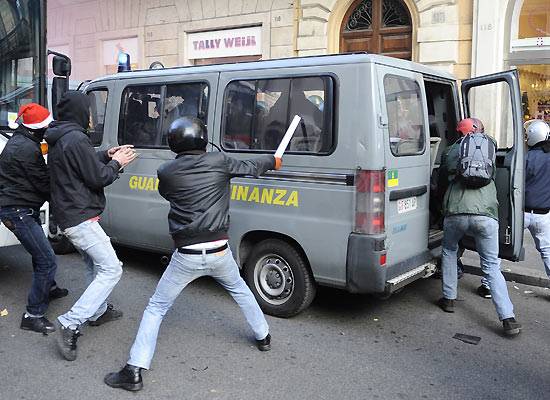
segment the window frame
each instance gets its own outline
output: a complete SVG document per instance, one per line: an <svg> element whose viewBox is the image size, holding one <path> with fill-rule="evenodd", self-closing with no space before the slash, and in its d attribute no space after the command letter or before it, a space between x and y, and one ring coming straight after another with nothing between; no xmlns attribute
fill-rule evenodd
<svg viewBox="0 0 550 400"><path fill-rule="evenodd" d="M419 156L423 155L426 151L427 143L426 131L427 127L426 128L425 120L427 116L424 111L424 101L422 95L422 88L417 79L405 76L392 73L386 73L383 78L382 85L384 96L385 109L388 122L388 134L389 146L392 156L397 157L410 157ZM415 153L399 154L395 153L391 142L392 134L390 130L390 114L388 110L387 94L386 89L386 80L388 77L395 78L412 81L416 86L418 90L419 97L420 103L420 109L422 112L422 128L421 133L423 136L423 145L422 149Z"/></svg>
<svg viewBox="0 0 550 400"><path fill-rule="evenodd" d="M254 82L254 87L257 91L257 82L259 81L288 79L290 82L289 96L292 91L292 80L296 79L313 78L319 78L323 80L326 98L331 100L328 103L325 99L323 113L323 124L329 124L330 132L330 136L332 140L331 146L328 151L315 153L303 151L294 151L286 150L285 155L330 156L336 149L337 143L336 110L338 80L334 73L322 73L318 75L307 74L303 75L273 76L261 76L254 78L237 78L229 80L225 85L222 98L221 111L220 137L219 135L220 146L224 152L231 153L273 154L275 149L270 150L252 149L238 149L226 148L223 143L225 135L226 121L225 114L227 105L226 100L228 93L228 87L235 82ZM290 123L290 111L292 104L289 97L287 113L287 128ZM256 119L256 113L254 113L253 120L253 126ZM256 105L257 99L254 100Z"/></svg>
<svg viewBox="0 0 550 400"><path fill-rule="evenodd" d="M103 91L107 92L107 97L105 102L105 106L103 124L103 131L101 139L101 142L97 144L93 142L91 143L95 147L99 147L103 144L105 135L105 121L106 121L108 105L110 96L109 89L107 86L93 86L95 87L91 88L84 93L89 97L89 93L96 91ZM90 139L91 141L91 135L90 137L89 135Z"/></svg>
<svg viewBox="0 0 550 400"><path fill-rule="evenodd" d="M125 104L125 94L127 89L134 87L149 87L160 86L160 99L158 107L160 111L159 116L160 121L157 133L162 133L164 126L164 108L168 85L203 84L208 88L208 98L206 104L205 126L208 126L210 102L211 100L211 86L208 80L204 79L197 79L199 80L181 81L159 82L133 83L126 85L122 88L118 120L117 137L117 143L121 144L121 129L122 117ZM170 150L168 145L164 146L150 145L152 146L134 145L134 148L139 149L164 150Z"/></svg>

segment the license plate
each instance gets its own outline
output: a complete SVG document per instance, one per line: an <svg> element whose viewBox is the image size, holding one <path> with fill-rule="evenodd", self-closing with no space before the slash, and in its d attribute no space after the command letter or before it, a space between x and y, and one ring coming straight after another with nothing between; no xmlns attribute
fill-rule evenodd
<svg viewBox="0 0 550 400"><path fill-rule="evenodd" d="M417 197L408 197L410 198L400 199L397 202L397 210L399 214L411 211L417 209Z"/></svg>

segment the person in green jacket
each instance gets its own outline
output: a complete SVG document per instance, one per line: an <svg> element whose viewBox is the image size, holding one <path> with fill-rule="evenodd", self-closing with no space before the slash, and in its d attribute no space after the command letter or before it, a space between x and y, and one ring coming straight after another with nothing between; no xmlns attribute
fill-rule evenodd
<svg viewBox="0 0 550 400"><path fill-rule="evenodd" d="M444 220L444 234L442 246L442 285L443 297L437 302L444 312L454 312L454 301L457 296L457 253L459 249L459 242L466 233L475 239L477 250L480 256L481 268L488 282L492 295L492 299L499 317L503 324L504 333L509 336L514 336L520 333L521 325L516 321L505 280L500 270L498 230L498 204L496 187L494 181L495 169L491 182L483 187L477 188L467 187L457 176L457 171L460 155L460 146L463 138L459 138L455 144L451 145L443 156L442 163L446 168L450 181L443 200ZM457 126L457 132L464 136L477 132L483 133L483 124L477 118L468 118L459 122Z"/></svg>

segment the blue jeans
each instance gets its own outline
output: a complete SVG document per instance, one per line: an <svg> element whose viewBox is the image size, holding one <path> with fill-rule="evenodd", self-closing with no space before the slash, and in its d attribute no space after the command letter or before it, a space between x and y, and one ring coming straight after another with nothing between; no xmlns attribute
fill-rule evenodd
<svg viewBox="0 0 550 400"><path fill-rule="evenodd" d="M90 320L97 320L107 309L106 299L119 281L122 274L122 264L119 260L113 248L109 238L98 223L94 221L86 221L78 225L65 229L63 233L81 254L86 264L86 280L89 284L82 295L68 312L57 318L64 327L79 326Z"/></svg>
<svg viewBox="0 0 550 400"><path fill-rule="evenodd" d="M48 307L49 299L49 292L51 287L55 285L54 277L57 269L56 258L53 250L42 228L39 216L39 209L24 207L2 207L0 210L0 219L5 226L14 233L17 238L32 257L33 273L32 283L27 302L27 313L33 317L43 317Z"/></svg>
<svg viewBox="0 0 550 400"><path fill-rule="evenodd" d="M524 228L529 230L534 240L535 245L541 256L547 274L550 278L550 213L544 214L539 214L524 212Z"/></svg>
<svg viewBox="0 0 550 400"><path fill-rule="evenodd" d="M252 293L240 275L239 270L230 250L212 254L193 255L181 254L176 250L173 254L171 260L145 310L133 345L131 349L128 364L142 368L149 369L156 345L159 328L163 318L184 288L192 281L202 276L211 276L221 284L231 295L240 307L255 335L255 339L262 339L266 337L269 331L269 327L261 310Z"/></svg>
<svg viewBox="0 0 550 400"><path fill-rule="evenodd" d="M489 217L477 215L454 215L445 217L444 224L444 230L442 258L442 284L443 296L447 299L457 299L457 258L458 244L464 235L468 234L475 239L476 247L480 257L481 268L489 285L496 310L500 320L514 317L513 306L510 300L505 280L500 270L498 231L499 227L497 221Z"/></svg>

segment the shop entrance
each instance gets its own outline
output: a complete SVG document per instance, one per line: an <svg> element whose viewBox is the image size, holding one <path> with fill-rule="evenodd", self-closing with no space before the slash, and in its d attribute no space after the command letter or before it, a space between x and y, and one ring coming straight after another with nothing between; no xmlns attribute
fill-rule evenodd
<svg viewBox="0 0 550 400"><path fill-rule="evenodd" d="M350 7L344 17L340 31L340 52L352 52L363 51L410 60L412 55L412 25L411 18L408 8L402 0L356 0Z"/></svg>

